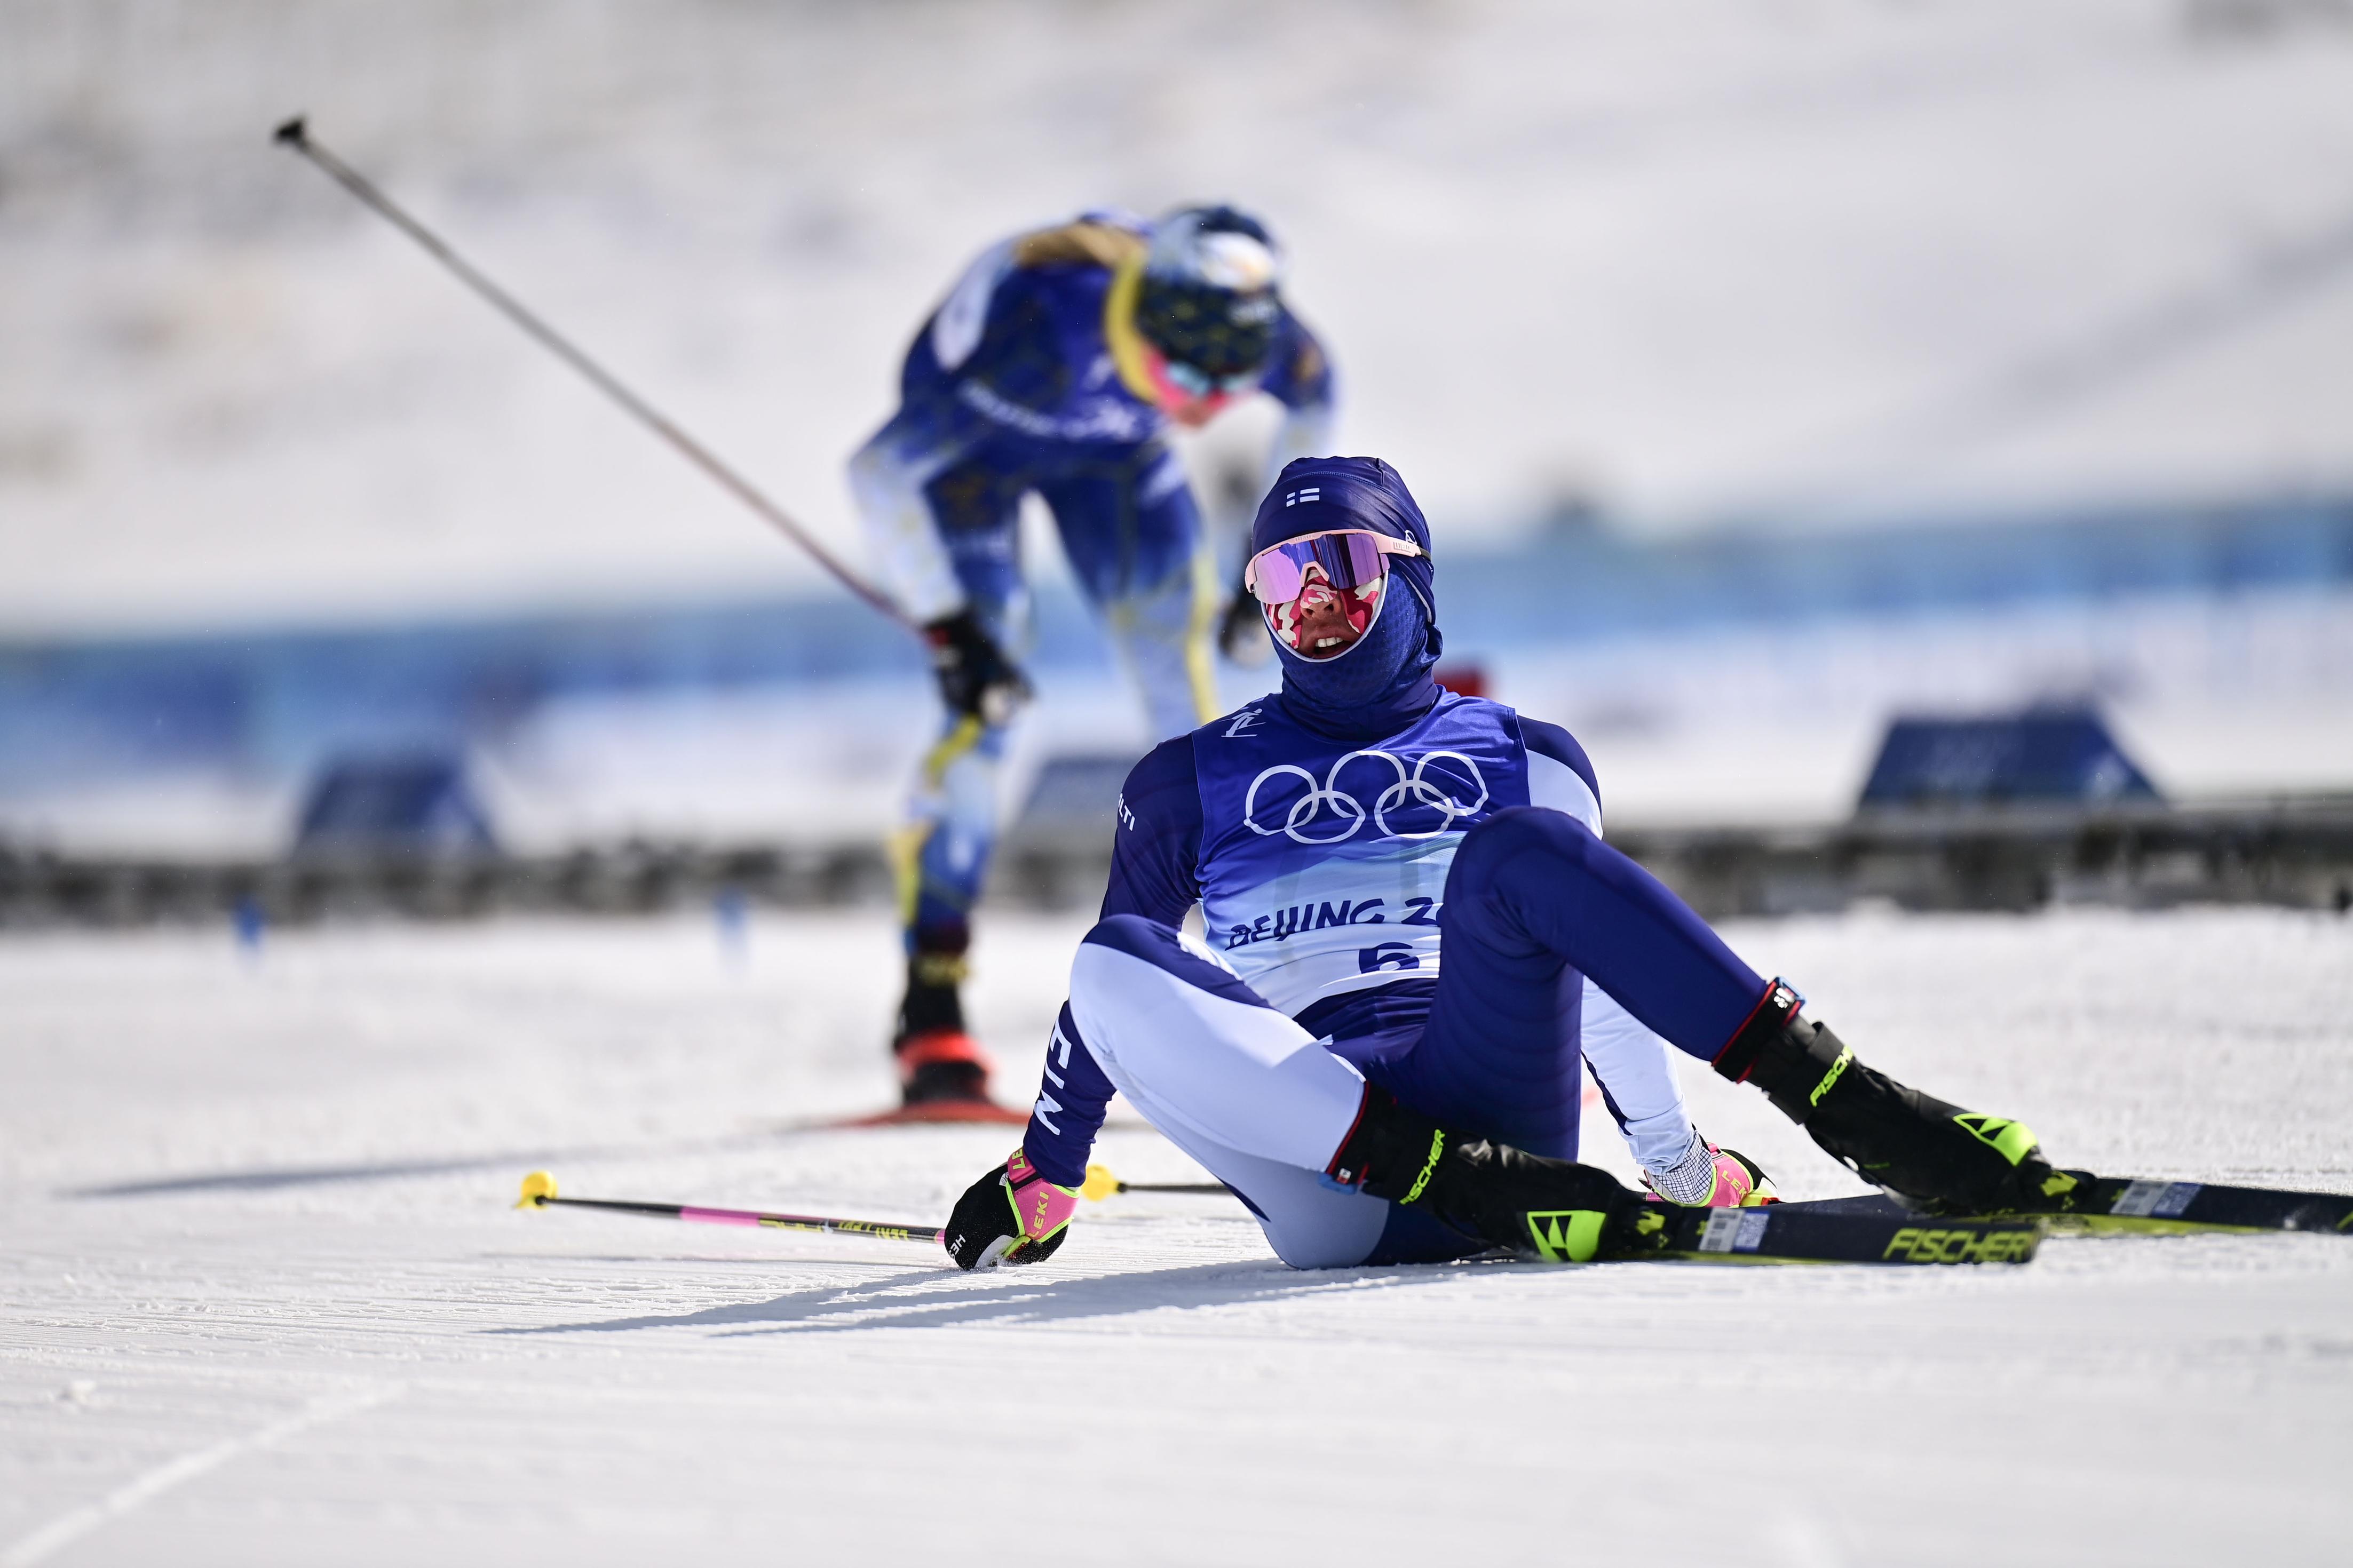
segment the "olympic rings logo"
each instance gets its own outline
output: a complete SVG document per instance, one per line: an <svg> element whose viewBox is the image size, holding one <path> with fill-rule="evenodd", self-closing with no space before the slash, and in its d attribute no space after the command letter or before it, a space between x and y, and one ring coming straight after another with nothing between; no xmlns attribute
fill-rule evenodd
<svg viewBox="0 0 2353 1568"><path fill-rule="evenodd" d="M1475 816L1489 801L1489 789L1475 762L1460 752L1443 750L1429 752L1415 760L1410 773L1401 759L1381 750L1358 750L1339 758L1321 783L1309 770L1293 763L1275 764L1255 776L1246 794L1244 821L1253 833L1265 837L1281 834L1301 844L1332 845L1352 838L1369 817L1379 834L1410 840L1432 837L1450 830L1458 818ZM1396 778L1377 795L1369 810L1360 799L1336 787L1342 770L1357 759L1378 759L1394 768ZM1288 773L1305 783L1306 794L1291 805L1280 826L1263 826L1255 819L1259 793L1269 781ZM1457 782L1442 775L1435 782L1425 773L1431 763L1440 758L1460 764L1477 789L1477 798L1464 805L1450 788ZM1399 809L1427 809L1443 814L1440 825L1426 831L1405 831L1390 827L1388 814ZM1326 806L1345 827L1335 834L1309 832Z"/></svg>

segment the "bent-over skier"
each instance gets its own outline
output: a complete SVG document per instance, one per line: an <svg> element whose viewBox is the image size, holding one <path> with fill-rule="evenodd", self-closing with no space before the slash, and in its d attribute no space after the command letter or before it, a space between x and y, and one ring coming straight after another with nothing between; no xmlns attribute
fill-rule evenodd
<svg viewBox="0 0 2353 1568"><path fill-rule="evenodd" d="M1113 1089L1249 1205L1280 1258L1297 1268L1442 1260L1499 1247L1558 1260L1621 1257L1665 1245L1658 1205L1755 1205L1773 1197L1761 1171L1692 1127L1672 1071L1671 1047L1760 1088L1830 1153L1893 1192L1947 1213L2063 1212L2088 1173L2054 1170L2025 1126L1936 1101L1863 1065L1829 1028L1800 1016L1798 993L1754 973L1664 885L1603 841L1599 788L1588 757L1569 733L1495 702L1441 692L1430 675L1440 651L1429 525L1396 471L1377 459L1334 457L1290 463L1258 509L1247 575L1282 665L1282 690L1156 748L1127 777L1103 918L1080 944L1022 1146L962 1195L943 1239L964 1268L1036 1261L1061 1244ZM1581 1060L1589 1062L1652 1195L1577 1163ZM1198 901L1205 937L1179 934Z"/></svg>
<svg viewBox="0 0 2353 1568"><path fill-rule="evenodd" d="M976 259L918 333L902 364L901 408L850 461L850 481L886 584L927 636L947 714L940 739L922 762L905 828L894 843L909 973L893 1039L907 1105L985 1108L988 1061L966 1032L960 999L971 917L997 836L998 772L1010 713L1029 689L1012 655L1027 637L1027 605L1018 552L1018 502L1034 490L1052 512L1068 561L1142 692L1155 739L1183 733L1216 712L1208 633L1219 612L1219 576L1186 472L1165 436L1170 421L1198 426L1233 401L1263 391L1288 410L1268 474L1292 458L1327 449L1334 382L1324 349L1280 298L1280 253L1261 223L1229 206L1181 208L1151 224L1102 213L1000 242Z"/></svg>

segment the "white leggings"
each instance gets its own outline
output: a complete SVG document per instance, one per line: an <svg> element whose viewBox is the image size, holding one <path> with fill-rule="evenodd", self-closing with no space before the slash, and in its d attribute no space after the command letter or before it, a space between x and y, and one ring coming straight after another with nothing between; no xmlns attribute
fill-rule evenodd
<svg viewBox="0 0 2353 1568"><path fill-rule="evenodd" d="M1479 1247L1422 1215L1327 1182L1322 1174L1359 1116L1365 1081L1354 1066L1325 1050L1297 1024L1254 994L1205 947L1136 917L1113 917L1082 943L1072 967L1069 1007L1084 1046L1108 1079L1147 1121L1243 1198L1259 1218L1275 1254L1295 1268L1345 1267L1376 1260L1424 1261L1464 1255Z"/></svg>

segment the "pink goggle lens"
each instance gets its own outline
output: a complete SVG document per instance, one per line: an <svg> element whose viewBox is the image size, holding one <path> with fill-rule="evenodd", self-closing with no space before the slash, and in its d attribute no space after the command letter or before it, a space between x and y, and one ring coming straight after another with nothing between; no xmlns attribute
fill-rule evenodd
<svg viewBox="0 0 2353 1568"><path fill-rule="evenodd" d="M1409 542L1366 531L1350 531L1318 534L1280 542L1252 557L1247 577L1252 593L1264 605L1282 605L1294 601L1304 587L1306 569L1312 565L1320 568L1326 582L1336 590L1352 591L1387 575L1388 554L1419 555L1419 548Z"/></svg>

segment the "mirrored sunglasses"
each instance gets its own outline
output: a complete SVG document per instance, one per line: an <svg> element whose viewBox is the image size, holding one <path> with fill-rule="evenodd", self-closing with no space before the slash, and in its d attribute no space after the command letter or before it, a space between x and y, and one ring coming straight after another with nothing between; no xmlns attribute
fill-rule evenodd
<svg viewBox="0 0 2353 1568"><path fill-rule="evenodd" d="M1325 580L1336 590L1354 590L1387 575L1389 555L1419 556L1424 552L1413 542L1366 531L1337 531L1282 542L1251 557L1244 581L1258 600L1270 606L1288 604L1296 598L1305 586L1305 572L1310 565L1320 568Z"/></svg>

